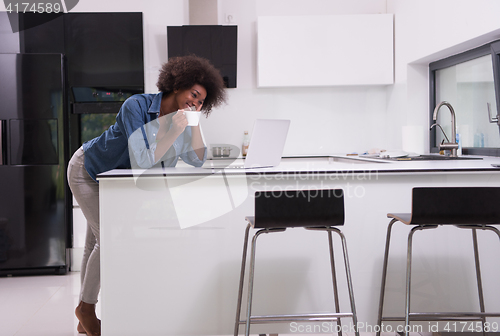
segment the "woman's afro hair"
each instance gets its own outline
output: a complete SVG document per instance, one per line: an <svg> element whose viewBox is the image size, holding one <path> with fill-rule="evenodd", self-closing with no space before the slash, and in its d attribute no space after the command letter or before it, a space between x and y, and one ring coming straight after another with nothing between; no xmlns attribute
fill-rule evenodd
<svg viewBox="0 0 500 336"><path fill-rule="evenodd" d="M202 109L203 113L208 117L213 107L217 107L226 101L225 87L224 82L218 70L206 59L192 55L190 56L174 57L170 58L168 62L163 64L158 80L157 85L158 89L165 94L169 94L176 90L184 90L192 88L196 83L202 86L207 90L207 95L203 104Z"/></svg>

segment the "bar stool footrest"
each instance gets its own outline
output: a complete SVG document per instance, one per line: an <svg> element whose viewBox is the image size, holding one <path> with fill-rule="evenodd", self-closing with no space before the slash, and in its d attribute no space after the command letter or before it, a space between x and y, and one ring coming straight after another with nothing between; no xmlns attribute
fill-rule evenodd
<svg viewBox="0 0 500 336"><path fill-rule="evenodd" d="M500 317L500 313L491 313L483 312L485 313L477 312L441 312L437 313L410 313L409 316L410 321L437 321L442 320L442 321L465 320L480 320L487 317ZM381 321L405 321L405 317L383 317Z"/></svg>
<svg viewBox="0 0 500 336"><path fill-rule="evenodd" d="M343 317L353 317L353 313L332 313L328 314L310 314L288 315L273 315L251 316L250 319L250 324L278 323L282 322L305 321L337 321ZM238 324L246 324L246 320L240 320Z"/></svg>

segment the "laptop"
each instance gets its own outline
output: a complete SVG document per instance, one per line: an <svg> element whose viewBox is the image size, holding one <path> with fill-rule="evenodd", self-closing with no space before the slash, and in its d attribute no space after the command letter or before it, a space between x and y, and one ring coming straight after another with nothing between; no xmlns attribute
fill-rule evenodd
<svg viewBox="0 0 500 336"><path fill-rule="evenodd" d="M209 169L216 168L243 169L260 168L273 167L279 165L283 152L290 123L290 120L272 119L257 119L255 122L247 154L243 165L234 164L226 165L216 164L211 160L205 163L203 167Z"/></svg>

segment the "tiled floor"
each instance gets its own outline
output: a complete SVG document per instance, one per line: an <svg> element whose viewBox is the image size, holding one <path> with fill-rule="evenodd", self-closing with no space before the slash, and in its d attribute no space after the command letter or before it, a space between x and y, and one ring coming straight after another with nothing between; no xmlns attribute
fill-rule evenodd
<svg viewBox="0 0 500 336"><path fill-rule="evenodd" d="M52 276L0 277L0 336L29 336L36 335L65 336L78 335L76 328L78 322L74 314L74 309L78 303L80 284L80 272L71 272L66 275ZM100 315L100 306L98 303L97 308L98 317Z"/></svg>
<svg viewBox="0 0 500 336"><path fill-rule="evenodd" d="M80 272L71 272L66 275L52 276L1 277L0 278L0 336L64 336L83 335L77 333L76 328L78 321L73 312L79 301L80 278ZM98 303L96 308L98 317L100 315L100 304ZM363 336L375 336L370 333L363 333ZM396 336L392 332L382 336ZM346 336L354 336L354 333L345 333ZM310 336L303 333L299 336ZM416 333L411 336L421 336ZM146 335L133 335L137 336L148 336ZM290 335L279 335L283 336L292 336Z"/></svg>
<svg viewBox="0 0 500 336"><path fill-rule="evenodd" d="M77 333L76 328L78 321L73 313L79 299L80 279L80 272L71 272L66 275L52 276L1 277L0 278L0 336L64 336L83 335ZM98 303L96 309L98 317L100 316L100 304ZM304 333L300 336L309 336ZM137 336L148 336L146 335L133 335Z"/></svg>

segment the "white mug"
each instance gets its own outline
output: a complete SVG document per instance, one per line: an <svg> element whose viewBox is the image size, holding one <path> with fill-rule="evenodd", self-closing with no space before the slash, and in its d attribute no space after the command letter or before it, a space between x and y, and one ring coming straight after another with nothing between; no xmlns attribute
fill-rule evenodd
<svg viewBox="0 0 500 336"><path fill-rule="evenodd" d="M200 115L201 117L201 112L199 111L184 111L184 115L185 115L188 122L188 126L197 126L199 123Z"/></svg>

